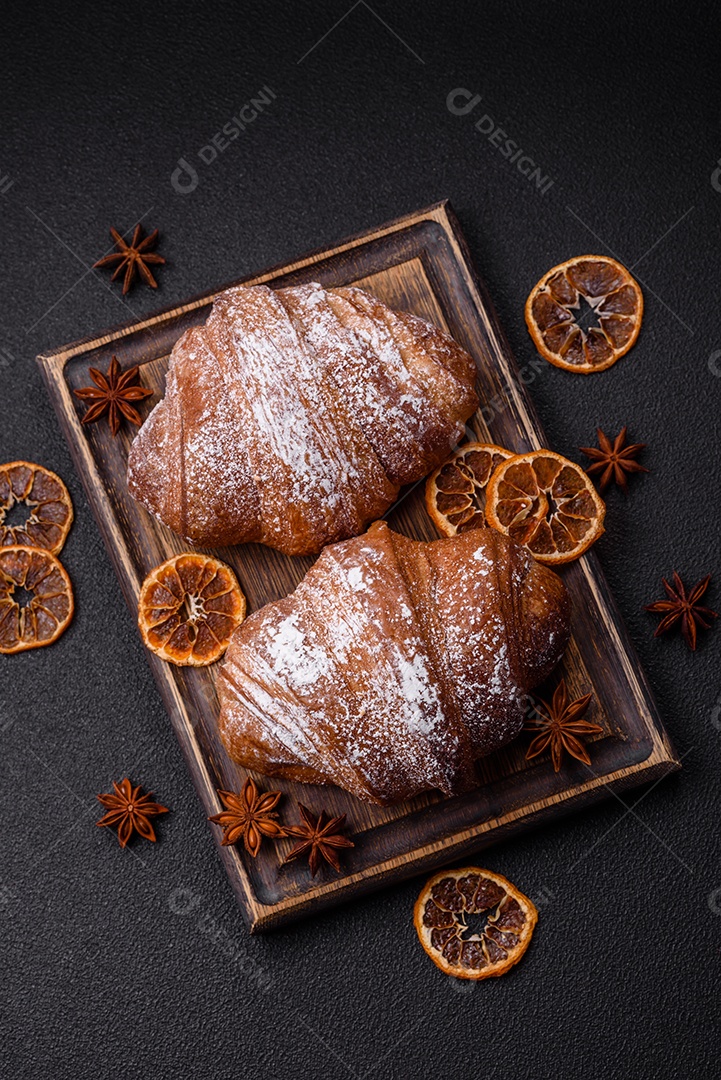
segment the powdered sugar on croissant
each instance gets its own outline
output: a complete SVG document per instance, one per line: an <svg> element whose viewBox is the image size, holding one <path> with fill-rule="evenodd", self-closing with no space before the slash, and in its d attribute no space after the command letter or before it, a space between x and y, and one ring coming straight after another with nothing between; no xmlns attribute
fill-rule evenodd
<svg viewBox="0 0 721 1080"><path fill-rule="evenodd" d="M488 528L429 543L410 540L377 523L364 535L326 548L292 595L251 615L234 635L219 676L221 737L233 758L250 769L295 780L339 785L361 798L381 803L394 802L434 788L450 794L476 785L475 759L508 743L523 727L524 694L548 675L563 654L569 636L569 600L561 579L506 537Z"/></svg>
<svg viewBox="0 0 721 1080"><path fill-rule="evenodd" d="M474 390L475 366L470 356L446 335L417 317L392 311L357 287L326 290L316 283L274 291L264 286L232 288L219 296L205 325L188 330L173 347L164 398L153 410L133 442L128 463L129 492L164 523L193 543L209 545L258 541L290 554L316 553L327 543L355 535L391 506L401 485L420 479L441 462L464 431L463 424L478 405Z"/></svg>

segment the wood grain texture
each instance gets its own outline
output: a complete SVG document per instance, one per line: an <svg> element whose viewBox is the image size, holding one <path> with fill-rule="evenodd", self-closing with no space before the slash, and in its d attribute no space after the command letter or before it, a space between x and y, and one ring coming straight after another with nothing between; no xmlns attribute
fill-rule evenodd
<svg viewBox="0 0 721 1080"><path fill-rule="evenodd" d="M271 782L285 793L279 809L285 821L297 821L297 802L346 816L356 847L345 856L342 874L322 870L314 881L303 862L280 868L291 841L265 842L256 861L237 847L218 848L251 931L264 930L422 871L430 871L523 828L553 818L618 790L654 779L679 767L646 681L593 551L561 571L573 600L573 638L560 669L574 694L594 691L588 719L604 728L592 747L592 768L572 760L556 775L547 756L526 762L527 737L478 763L479 788L452 800L431 793L391 808L364 805L339 789ZM468 425L468 437L497 443L518 452L545 446L545 438L531 401L482 283L476 276L458 223L448 203L440 203L326 250L245 279L243 283L282 286L315 280L326 286L359 284L390 306L414 312L447 331L476 358L481 406ZM206 319L216 290L173 309L62 348L37 359L128 604L135 614L142 579L156 565L187 546L134 502L126 491L125 466L134 431L125 426L114 440L106 425L81 426L84 406L71 391L88 383L88 366L106 369L115 354L124 368L139 363L143 383L161 395L171 348L182 332ZM216 666L206 669L175 668L148 652L148 658L207 815L220 811L217 788L240 790L246 773L228 759L217 732ZM314 560L309 557L289 557L254 544L231 549L206 549L235 568L252 610L290 593ZM422 484L406 489L386 517L394 529L419 539L437 538L425 511ZM221 829L208 825L219 846ZM157 397L141 406L145 416ZM262 789L270 784L256 775Z"/></svg>

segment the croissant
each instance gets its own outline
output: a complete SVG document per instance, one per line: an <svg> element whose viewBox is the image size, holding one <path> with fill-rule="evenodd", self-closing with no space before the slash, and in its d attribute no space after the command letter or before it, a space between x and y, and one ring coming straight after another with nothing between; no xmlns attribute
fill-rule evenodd
<svg viewBox="0 0 721 1080"><path fill-rule="evenodd" d="M418 542L395 533L379 521L364 535L326 548L291 596L257 610L236 631L219 674L220 734L231 757L247 768L297 781L339 785L359 798L386 805L431 789L456 794L478 784L474 761L513 740L523 725L525 693L549 675L561 656L569 638L570 601L561 579L510 539L492 529L482 529L432 542Z"/></svg>
<svg viewBox="0 0 721 1080"><path fill-rule="evenodd" d="M205 546L257 541L289 554L316 554L325 544L358 534L392 505L401 485L419 480L443 461L464 430L464 422L479 405L474 389L476 369L472 358L446 334L411 314L393 311L357 287L326 290L315 283L274 291L264 286L236 287L219 295L205 325L184 332L172 350L164 398L155 406L132 445L128 465L128 489L139 502L189 542Z"/></svg>

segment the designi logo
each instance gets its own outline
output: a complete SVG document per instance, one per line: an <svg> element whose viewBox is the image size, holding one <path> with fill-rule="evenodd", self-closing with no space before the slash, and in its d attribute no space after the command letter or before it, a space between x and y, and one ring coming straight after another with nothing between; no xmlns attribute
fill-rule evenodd
<svg viewBox="0 0 721 1080"><path fill-rule="evenodd" d="M721 193L721 160L720 158L711 174L711 184L715 191Z"/></svg>
<svg viewBox="0 0 721 1080"><path fill-rule="evenodd" d="M530 155L498 125L487 112L475 122L474 128L480 133L485 136L490 144L497 149L500 155L516 166L517 170L530 181L534 181L538 190L544 195L553 185L553 180L541 173L541 169ZM464 116L473 111L482 99L481 94L473 94L467 89L461 87L450 90L446 100L448 111L457 116Z"/></svg>
<svg viewBox="0 0 721 1080"><path fill-rule="evenodd" d="M206 166L211 165L225 151L277 96L274 91L267 86L263 86L257 94L241 107L237 114L224 124L220 131L216 132L207 143L200 147L196 154L197 158ZM194 192L200 183L198 169L184 156L178 159L177 166L171 175L170 181L173 188L178 194L185 195Z"/></svg>

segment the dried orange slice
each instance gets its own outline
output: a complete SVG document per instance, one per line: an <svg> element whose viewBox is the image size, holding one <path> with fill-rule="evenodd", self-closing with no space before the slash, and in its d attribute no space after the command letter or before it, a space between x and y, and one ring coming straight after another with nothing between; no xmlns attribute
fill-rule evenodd
<svg viewBox="0 0 721 1080"><path fill-rule="evenodd" d="M441 970L458 978L475 980L502 975L518 962L528 948L539 915L534 904L504 877L476 866L438 873L427 881L414 907L414 924L424 950Z"/></svg>
<svg viewBox="0 0 721 1080"><path fill-rule="evenodd" d="M437 528L444 536L451 536L487 525L485 515L485 491L490 477L497 466L503 461L513 456L511 452L493 444L474 442L463 445L442 465L427 477L425 492L426 509Z"/></svg>
<svg viewBox="0 0 721 1080"><path fill-rule="evenodd" d="M16 545L0 548L0 653L14 653L51 644L63 633L72 619L74 604L71 582L66 571L56 557L48 551L36 547Z"/></svg>
<svg viewBox="0 0 721 1080"><path fill-rule="evenodd" d="M585 255L569 260L554 267L545 274L531 291L525 306L525 319L534 344L542 356L556 366L571 371L589 373L603 370L611 366L633 346L640 330L643 311L643 297L638 283L619 262L606 256ZM581 311L582 300L591 307L591 321L598 324L591 327Z"/></svg>
<svg viewBox="0 0 721 1080"><path fill-rule="evenodd" d="M145 645L164 659L181 666L206 666L220 658L226 650L233 632L245 617L246 601L232 570L223 562L198 553L186 553L174 557L154 569L145 579L139 597L138 623Z"/></svg>
<svg viewBox="0 0 721 1080"><path fill-rule="evenodd" d="M575 463L550 450L539 450L509 458L495 470L486 490L486 513L489 524L526 547L538 561L550 564L564 563L579 558L604 531L605 505L586 473Z"/></svg>
<svg viewBox="0 0 721 1080"><path fill-rule="evenodd" d="M0 466L0 546L28 546L42 548L56 555L62 548L73 520L73 508L69 493L63 481L54 473L40 465L23 461L17 461ZM11 524L16 506L24 506L27 511L19 522Z"/></svg>

